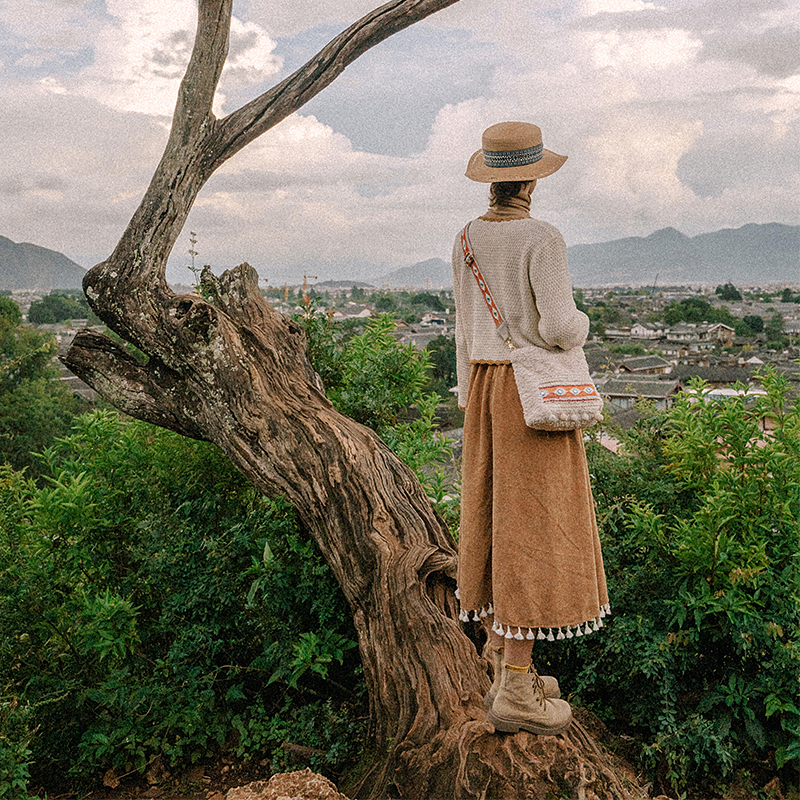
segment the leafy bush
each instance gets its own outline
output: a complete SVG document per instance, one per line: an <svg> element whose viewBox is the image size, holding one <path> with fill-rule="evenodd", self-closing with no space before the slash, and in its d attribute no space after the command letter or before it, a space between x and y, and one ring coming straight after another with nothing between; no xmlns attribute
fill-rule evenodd
<svg viewBox="0 0 800 800"><path fill-rule="evenodd" d="M737 320L732 315L727 307L716 308L702 298L696 297L690 297L677 301L673 301L666 306L664 313L664 319L667 325L671 326L683 321L691 323L699 323L703 322L727 324L733 326Z"/></svg>
<svg viewBox="0 0 800 800"><path fill-rule="evenodd" d="M33 474L38 474L39 463L33 454L39 452L52 443L55 437L67 433L80 406L69 390L57 379L59 374L52 362L57 350L54 337L20 325L21 315L15 301L0 297L0 308L0 463L6 462L18 469L26 469Z"/></svg>
<svg viewBox="0 0 800 800"><path fill-rule="evenodd" d="M364 692L350 614L330 572L284 502L266 500L234 470L216 448L102 411L80 419L75 433L45 453L51 477L42 488L6 466L0 474L0 708L27 708L30 722L21 728L18 718L0 717L0 764L20 786L29 768L33 781L44 784L55 776L71 776L80 784L112 767L120 772L141 771L156 753L172 764L196 762L227 746L243 756L255 754L253 742L281 745L262 733L299 715L330 717L332 731L348 729L347 742L329 741L323 766L334 772L358 751ZM292 730L292 743L322 748L324 738L309 724ZM289 758L268 748L259 757Z"/></svg>
<svg viewBox="0 0 800 800"><path fill-rule="evenodd" d="M9 328L14 328L22 323L22 315L18 304L10 297L0 295L0 321L5 322Z"/></svg>
<svg viewBox="0 0 800 800"><path fill-rule="evenodd" d="M92 315L86 299L82 292L55 291L39 300L32 302L28 312L28 320L35 324L52 324L73 319L86 319Z"/></svg>
<svg viewBox="0 0 800 800"><path fill-rule="evenodd" d="M30 776L31 752L29 747L33 734L30 728L30 715L28 707L21 706L14 700L1 699L0 704L0 800L15 800L27 794L26 790Z"/></svg>
<svg viewBox="0 0 800 800"><path fill-rule="evenodd" d="M764 330L764 323L763 318L757 315L745 315L741 321L756 335Z"/></svg>
<svg viewBox="0 0 800 800"><path fill-rule="evenodd" d="M725 301L733 302L742 300L742 296L739 290L731 283L727 283L716 287L715 294Z"/></svg>
<svg viewBox="0 0 800 800"><path fill-rule="evenodd" d="M361 423L369 426L381 435L397 423L400 412L419 399L426 384L429 365L425 351L419 351L412 345L400 346L393 335L395 324L391 316L385 315L371 320L363 334L351 338L338 356L338 381L326 387L329 397L339 411Z"/></svg>
<svg viewBox="0 0 800 800"><path fill-rule="evenodd" d="M434 392L444 397L448 397L449 389L457 384L456 355L455 337L439 335L429 343L426 347L432 367L429 385Z"/></svg>
<svg viewBox="0 0 800 800"><path fill-rule="evenodd" d="M579 654L564 650L554 656L574 682L579 700L597 711L614 729L641 739L642 762L661 789L710 797L739 772L767 780L779 770L791 781L790 767L800 760L800 712L797 701L797 682L800 671L800 619L798 615L798 542L800 538L800 410L789 405L787 380L767 371L762 378L768 396L755 400L708 401L699 381L667 413L646 409L642 422L629 434L618 433L624 446L617 457L595 443L588 447L614 616L601 636L586 638Z"/></svg>

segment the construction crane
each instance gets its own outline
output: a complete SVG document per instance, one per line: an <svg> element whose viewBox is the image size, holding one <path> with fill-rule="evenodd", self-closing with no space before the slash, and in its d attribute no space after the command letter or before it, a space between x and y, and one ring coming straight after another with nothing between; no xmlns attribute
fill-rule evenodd
<svg viewBox="0 0 800 800"><path fill-rule="evenodd" d="M310 301L310 297L308 293L309 285L309 281L317 280L319 276L304 274L303 275L302 292L303 300L307 306ZM289 288L288 281L285 281L283 289L284 293L284 301L288 303L289 295ZM293 278L296 276L288 276Z"/></svg>
<svg viewBox="0 0 800 800"><path fill-rule="evenodd" d="M310 276L304 273L303 290L303 296L304 302L307 307L310 301L310 297L308 294L308 280L317 280L319 276Z"/></svg>

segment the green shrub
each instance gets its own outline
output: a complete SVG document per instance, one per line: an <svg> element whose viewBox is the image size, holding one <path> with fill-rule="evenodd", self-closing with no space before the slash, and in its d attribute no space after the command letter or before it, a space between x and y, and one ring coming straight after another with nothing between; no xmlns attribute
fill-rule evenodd
<svg viewBox="0 0 800 800"><path fill-rule="evenodd" d="M0 701L29 709L31 739L0 716L1 763L12 760L14 781L24 781L28 764L33 781L46 785L53 776L72 777L79 786L113 767L120 772L141 771L156 753L172 764L190 764L231 746L241 754L249 745L235 742L241 725L253 731L301 713L309 703L322 714L341 719L344 728L363 724L365 695L350 613L329 570L285 503L265 499L236 472L216 448L102 411L80 419L75 432L45 453L51 477L41 488L6 466L0 475ZM330 741L326 770L335 773L355 752L341 741ZM318 748L320 740L308 725L290 741ZM277 756L267 749L258 758Z"/></svg>
<svg viewBox="0 0 800 800"><path fill-rule="evenodd" d="M39 472L39 462L33 454L42 451L58 436L68 432L80 405L63 383L58 380L59 372L52 363L57 349L53 336L25 327L20 327L18 309L15 302L3 298L7 307L0 309L0 463L6 462L18 469L27 469L32 475Z"/></svg>
<svg viewBox="0 0 800 800"><path fill-rule="evenodd" d="M710 797L742 770L763 778L762 787L776 771L789 781L800 756L800 712L796 698L800 664L800 619L798 615L798 542L800 538L800 410L789 406L787 380L767 371L762 379L769 396L756 400L708 401L699 381L667 413L644 408L644 419L631 434L618 433L623 445L618 457L591 443L589 453L613 614L601 635L584 639L579 653L561 648L552 657L573 681L579 699L601 715L616 730L642 741L642 762L662 791L693 792ZM770 419L775 428L764 433L763 421Z"/></svg>
<svg viewBox="0 0 800 800"><path fill-rule="evenodd" d="M38 324L52 324L73 319L87 319L91 314L87 301L82 292L55 291L39 300L32 301L28 313L28 318L31 323Z"/></svg>
<svg viewBox="0 0 800 800"><path fill-rule="evenodd" d="M30 749L30 742L33 737L33 733L30 728L30 713L27 707L19 705L15 698L1 697L0 702L0 800L17 800L24 795L27 796L27 788L30 775L29 771L32 753Z"/></svg>

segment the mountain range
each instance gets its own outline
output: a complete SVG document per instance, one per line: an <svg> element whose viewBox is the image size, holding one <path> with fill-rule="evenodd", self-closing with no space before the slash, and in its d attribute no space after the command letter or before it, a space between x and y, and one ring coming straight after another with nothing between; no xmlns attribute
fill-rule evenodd
<svg viewBox="0 0 800 800"><path fill-rule="evenodd" d="M61 253L29 243L16 243L0 235L0 291L24 290L47 293L55 289L77 289L81 287L85 269Z"/></svg>
<svg viewBox="0 0 800 800"><path fill-rule="evenodd" d="M672 228L659 230L644 238L632 237L599 244L576 245L568 248L568 258L571 277L575 286L630 285L651 285L714 284L763 285L771 283L800 282L800 227L772 223L768 224L749 224L737 229L730 229L689 237Z"/></svg>
<svg viewBox="0 0 800 800"><path fill-rule="evenodd" d="M718 285L729 282L741 286L781 283L800 283L800 227L770 223L749 225L689 237L672 228L661 229L646 237L630 237L602 243L568 246L570 273L574 287L611 286L662 286L696 284ZM80 288L85 269L61 253L28 243L18 244L0 235L0 290L46 290ZM452 286L451 263L440 258L432 258L370 279L369 283L376 286L433 288Z"/></svg>
<svg viewBox="0 0 800 800"><path fill-rule="evenodd" d="M661 229L646 237L630 237L601 243L570 246L567 251L570 273L574 287L609 286L636 286L702 284L764 285L769 283L800 282L800 227L771 223L755 224L689 237L672 228ZM442 259L431 259L397 270L372 281L376 285L425 287L427 280L435 288L452 285L451 265Z"/></svg>

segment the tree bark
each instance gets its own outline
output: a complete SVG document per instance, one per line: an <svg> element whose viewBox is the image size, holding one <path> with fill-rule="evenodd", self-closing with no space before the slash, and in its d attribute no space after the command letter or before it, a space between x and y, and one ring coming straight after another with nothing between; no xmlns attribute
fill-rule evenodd
<svg viewBox="0 0 800 800"><path fill-rule="evenodd" d="M359 797L380 797L391 791L410 798L539 797L567 792L576 797L624 798L629 796L611 762L576 722L569 734L553 737L497 735L486 721L481 699L488 686L486 666L459 624L454 596L457 547L410 469L401 463L372 431L337 413L320 388L306 354L303 330L274 310L259 294L256 273L246 263L218 277L202 272L203 295L176 295L166 286L165 264L201 186L226 159L305 103L371 45L457 0L394 0L360 19L282 83L221 121L210 110L227 49L232 0L200 0L195 47L181 87L168 144L147 192L111 257L88 271L83 285L91 306L107 326L146 355L143 359L104 336L81 330L64 360L68 367L125 413L177 432L216 443L262 492L288 497L314 537L341 586L353 612L370 699L373 760L358 788Z"/></svg>

